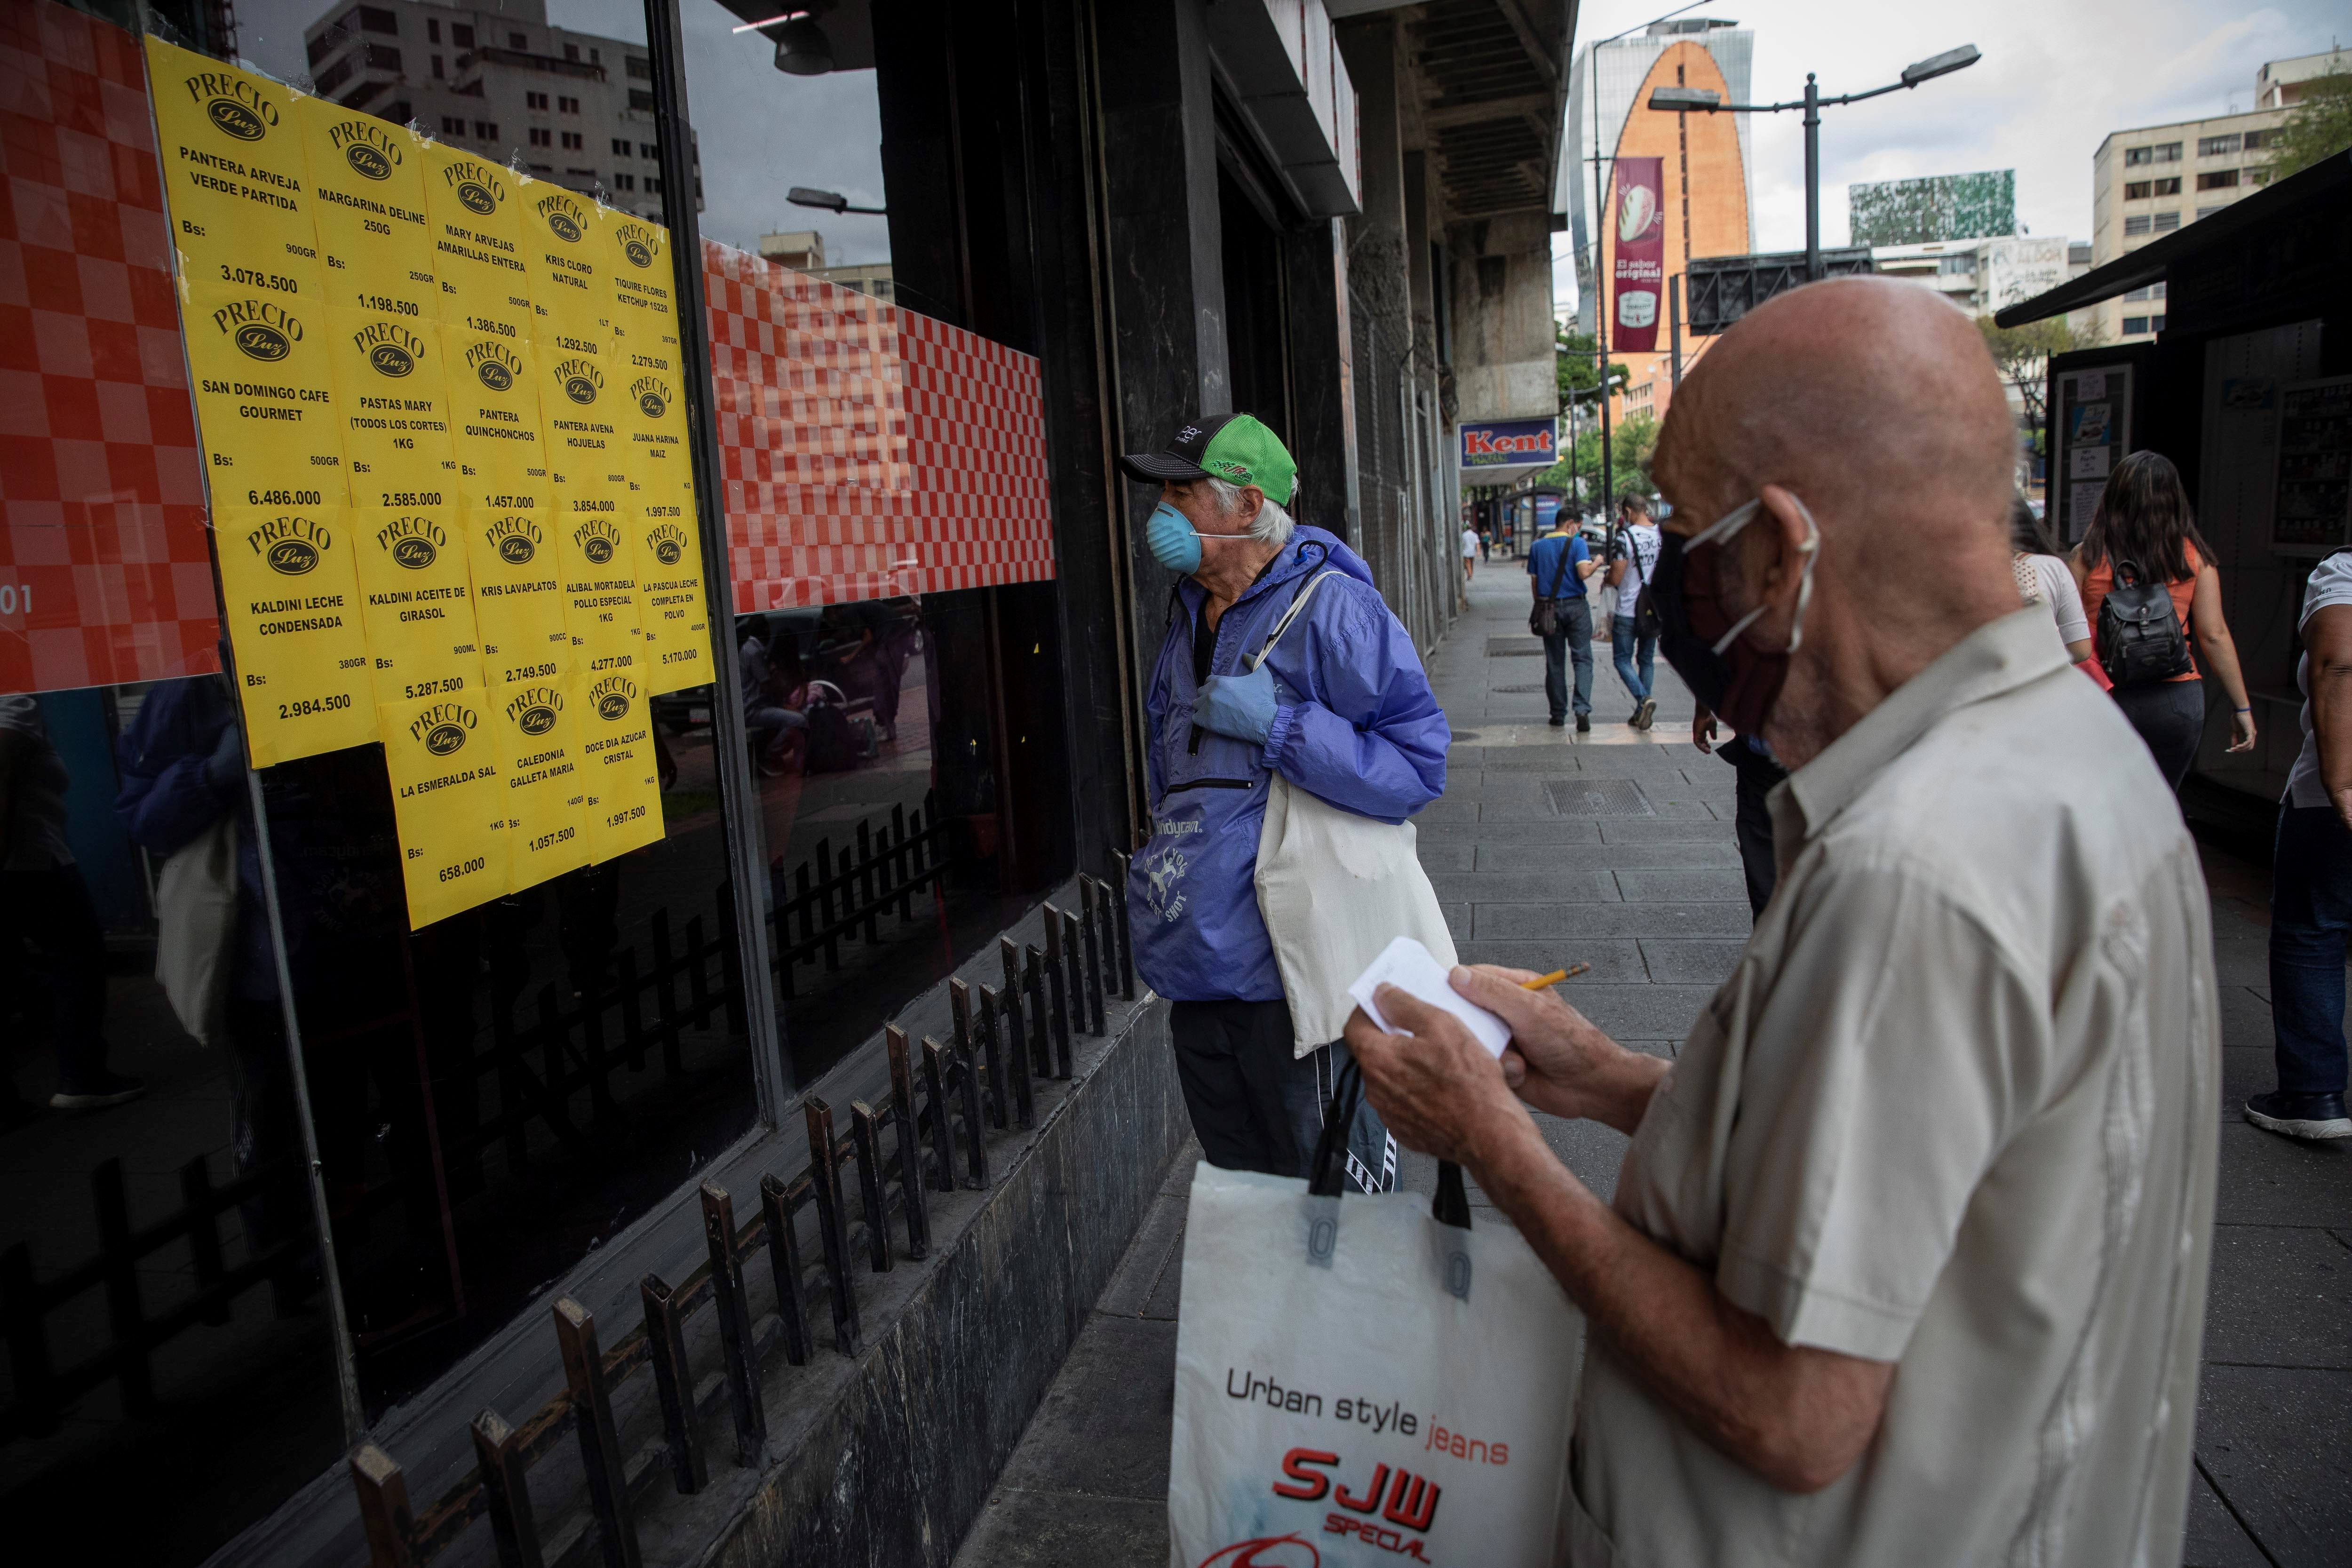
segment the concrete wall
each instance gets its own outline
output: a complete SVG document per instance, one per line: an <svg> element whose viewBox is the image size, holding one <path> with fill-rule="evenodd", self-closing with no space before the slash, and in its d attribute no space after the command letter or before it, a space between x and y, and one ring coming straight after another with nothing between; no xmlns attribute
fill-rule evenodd
<svg viewBox="0 0 2352 1568"><path fill-rule="evenodd" d="M1549 214L1532 210L1453 223L1447 231L1452 273L1452 363L1462 420L1549 417L1558 413Z"/></svg>

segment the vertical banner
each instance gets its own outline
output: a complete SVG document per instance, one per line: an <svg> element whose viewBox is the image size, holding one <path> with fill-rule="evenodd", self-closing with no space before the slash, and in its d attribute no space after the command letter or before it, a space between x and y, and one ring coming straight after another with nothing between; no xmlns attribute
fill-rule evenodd
<svg viewBox="0 0 2352 1568"><path fill-rule="evenodd" d="M387 704L381 708L382 734L402 857L410 927L413 931L504 894L509 869L505 790L498 757L499 739L481 693L465 693Z"/></svg>
<svg viewBox="0 0 2352 1568"><path fill-rule="evenodd" d="M1620 157L1615 160L1614 255L1612 274L1613 302L1612 349L1637 353L1655 352L1664 282L1664 217L1662 196L1662 157Z"/></svg>
<svg viewBox="0 0 2352 1568"><path fill-rule="evenodd" d="M473 605L467 552L456 506L353 510L355 554L376 700L387 704L463 690L479 692L483 689L482 658Z"/></svg>
<svg viewBox="0 0 2352 1568"><path fill-rule="evenodd" d="M598 864L663 838L665 831L648 701L642 683L625 671L596 675L583 670L575 675L572 699L583 736L583 814L589 859Z"/></svg>
<svg viewBox="0 0 2352 1568"><path fill-rule="evenodd" d="M368 743L376 738L375 709L349 515L341 508L223 508L215 514L215 535L220 584L254 767Z"/></svg>
<svg viewBox="0 0 2352 1568"><path fill-rule="evenodd" d="M507 891L518 892L588 864L580 710L564 680L518 681L499 689L494 721L503 772L510 858Z"/></svg>

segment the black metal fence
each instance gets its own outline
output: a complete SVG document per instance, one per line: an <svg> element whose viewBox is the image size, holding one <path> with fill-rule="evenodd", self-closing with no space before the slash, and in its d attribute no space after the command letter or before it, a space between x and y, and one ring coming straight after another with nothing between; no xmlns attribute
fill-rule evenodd
<svg viewBox="0 0 2352 1568"><path fill-rule="evenodd" d="M1073 1034L1106 1031L1105 989L1135 995L1121 874L1116 884L1081 876L1082 911L1045 907L1045 948L1000 938L1003 984L950 983L953 1045L886 1030L891 1092L882 1108L852 1101L844 1134L830 1106L813 1096L804 1105L811 1163L788 1178L770 1172L759 1179L759 1214L739 1226L730 1193L707 1181L699 1193L709 1260L676 1286L649 1274L639 1283L643 1321L605 1351L592 1313L566 1297L551 1315L567 1387L517 1426L486 1408L471 1426L478 1466L420 1514L412 1510L401 1468L378 1446L364 1444L350 1461L374 1568L420 1568L446 1551L476 1519L488 1518L502 1568L541 1568L550 1555L527 1484L528 1469L570 1434L576 1438L588 1485L589 1523L605 1568L634 1568L640 1563L634 1500L667 1474L678 1493L698 1493L709 1479L698 1422L722 1403L730 1410L738 1464L758 1465L766 1436L759 1367L772 1347L796 1367L813 1357L812 1306L830 1319L833 1349L845 1357L861 1353L856 1254L877 1274L895 1268L894 1211L908 1259L927 1258L931 1243L928 1193L989 1185L989 1132L1034 1125L1034 1079L1071 1077ZM665 1437L635 1458L622 1451L613 1412L615 1390L649 1367ZM685 1321L706 1306L715 1310L721 1363L715 1383L698 1379L685 1350ZM777 1313L754 1324L746 1298L745 1272L764 1247L774 1282ZM802 1208L814 1207L818 1248L814 1268L804 1258L795 1222ZM855 1165L858 1204L854 1224L843 1168Z"/></svg>
<svg viewBox="0 0 2352 1568"><path fill-rule="evenodd" d="M888 823L877 831L862 819L856 826L854 844L836 854L828 838L819 838L811 858L798 866L788 879L780 870L772 874L772 969L782 997L795 996L795 970L821 960L827 973L839 971L843 941L881 942L880 919L893 915L901 925L918 919L914 900L919 892L941 892L950 862L949 825L939 816L935 793L927 791L922 807L909 815L901 805L892 806Z"/></svg>

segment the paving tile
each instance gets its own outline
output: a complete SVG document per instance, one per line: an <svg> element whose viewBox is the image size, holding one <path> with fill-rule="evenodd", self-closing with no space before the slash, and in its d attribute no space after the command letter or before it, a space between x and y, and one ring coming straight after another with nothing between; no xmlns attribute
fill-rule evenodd
<svg viewBox="0 0 2352 1568"><path fill-rule="evenodd" d="M1434 875L1431 879L1440 901L1535 903L1538 902L1613 902L1619 900L1617 875L1608 870L1571 865L1547 866L1539 868L1523 864L1519 870ZM1562 858L1530 855L1528 860L1547 860Z"/></svg>
<svg viewBox="0 0 2352 1568"><path fill-rule="evenodd" d="M2183 1568L2270 1568L2270 1561L2228 1510L2200 1472L2192 1471L2188 1525L2184 1545Z"/></svg>
<svg viewBox="0 0 2352 1568"><path fill-rule="evenodd" d="M1575 867L1619 869L1676 868L1740 865L1737 847L1717 826L1709 824L1703 836L1685 838L1644 838L1624 843L1588 843L1562 852L1558 858ZM1477 846L1476 869L1481 872L1524 871L1530 859L1524 847L1483 842Z"/></svg>
<svg viewBox="0 0 2352 1568"><path fill-rule="evenodd" d="M2352 1562L2352 1373L2209 1365L2202 1375L2195 1444L2200 1466L2226 1502L2281 1568L2318 1568Z"/></svg>
<svg viewBox="0 0 2352 1568"><path fill-rule="evenodd" d="M2352 1226L2352 1139L2314 1145L2260 1130L2240 1120L2225 1121L2220 1131L2220 1178L2216 1209L2216 1222L2230 1224Z"/></svg>
<svg viewBox="0 0 2352 1568"><path fill-rule="evenodd" d="M1618 1038L1682 1039L1717 988L1711 985L1648 984L1581 986L1573 997L1574 1005L1601 1029Z"/></svg>
<svg viewBox="0 0 2352 1568"><path fill-rule="evenodd" d="M1513 847L1524 846L1563 844L1597 844L1602 840L1597 821L1591 819L1561 819L1507 824L1447 822L1421 826L1415 819L1421 842L1472 842L1481 847Z"/></svg>
<svg viewBox="0 0 2352 1568"><path fill-rule="evenodd" d="M1675 869L1622 869L1613 873L1620 893L1626 902L1687 902L1712 900L1738 900L1745 909L1747 895L1743 871L1733 868Z"/></svg>
<svg viewBox="0 0 2352 1568"><path fill-rule="evenodd" d="M2226 1364L2319 1367L2352 1371L2352 1256L2326 1230L2309 1226L2224 1225L2215 1226L2203 1354L2209 1366Z"/></svg>
<svg viewBox="0 0 2352 1568"><path fill-rule="evenodd" d="M1623 818L1598 822L1598 836L1603 842L1613 844L1673 841L1717 845L1731 844L1736 858L1736 842L1722 825L1712 820Z"/></svg>
<svg viewBox="0 0 2352 1568"><path fill-rule="evenodd" d="M968 1533L953 1562L957 1568L1099 1568L1103 1564L1166 1563L1171 1549L1165 1501L1076 1497L1064 1493L999 1488Z"/></svg>
<svg viewBox="0 0 2352 1568"><path fill-rule="evenodd" d="M1163 1191L1152 1201L1143 1222L1094 1310L1111 1316L1142 1317L1160 1275L1170 1263L1181 1237L1186 1210L1186 1196Z"/></svg>
<svg viewBox="0 0 2352 1568"><path fill-rule="evenodd" d="M1442 872L1467 872L1475 868L1476 845L1466 842L1434 842L1420 837L1417 841L1417 856L1423 871L1433 875Z"/></svg>
<svg viewBox="0 0 2352 1568"><path fill-rule="evenodd" d="M1616 937L1747 937L1752 921L1745 900L1694 903L1532 903L1527 904L1481 903L1477 909L1476 940L1554 940L1577 936Z"/></svg>
<svg viewBox="0 0 2352 1568"><path fill-rule="evenodd" d="M1173 1321L1120 1318L1092 1314L1000 1479L999 1487L1097 1497L1121 1497L1164 1503L1167 1490L1170 1434L1171 1427L1176 1326Z"/></svg>
<svg viewBox="0 0 2352 1568"><path fill-rule="evenodd" d="M1489 963L1544 973L1581 962L1592 965L1591 972L1562 984L1569 993L1592 984L1641 983L1653 977L1645 968L1638 943L1629 939L1604 941L1583 939L1566 944L1559 942L1494 942L1473 940L1457 943L1459 960L1465 963Z"/></svg>
<svg viewBox="0 0 2352 1568"><path fill-rule="evenodd" d="M1660 984L1720 984L1735 969L1747 943L1743 941L1677 941L1667 939L1644 939L1639 943L1648 979Z"/></svg>
<svg viewBox="0 0 2352 1568"><path fill-rule="evenodd" d="M2248 1098L2276 1088L2275 1056L2267 1044L2259 1047L2242 1046L2225 1047L2221 1053L2223 1065L2220 1112L2225 1121L2242 1121L2242 1106Z"/></svg>
<svg viewBox="0 0 2352 1568"><path fill-rule="evenodd" d="M1472 906L1466 902L1441 903L1441 910L1451 935L1458 942L1469 938L1473 933Z"/></svg>

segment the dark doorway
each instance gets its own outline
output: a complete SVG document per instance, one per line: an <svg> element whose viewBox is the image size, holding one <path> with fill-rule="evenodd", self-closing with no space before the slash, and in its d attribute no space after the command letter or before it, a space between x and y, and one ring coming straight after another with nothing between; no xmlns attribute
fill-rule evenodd
<svg viewBox="0 0 2352 1568"><path fill-rule="evenodd" d="M1219 181L1222 255L1233 409L1254 415L1288 444L1294 432L1284 278L1276 227L1254 194L1228 169L1221 167Z"/></svg>

